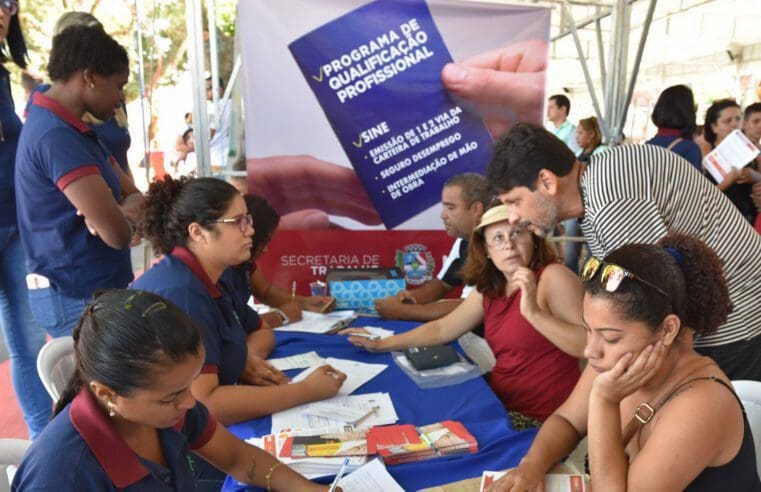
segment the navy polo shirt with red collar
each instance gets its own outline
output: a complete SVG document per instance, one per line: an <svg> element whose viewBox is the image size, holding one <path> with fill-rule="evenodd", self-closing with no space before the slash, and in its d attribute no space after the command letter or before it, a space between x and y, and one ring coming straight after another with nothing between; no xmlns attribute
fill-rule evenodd
<svg viewBox="0 0 761 492"><path fill-rule="evenodd" d="M234 291L227 282L228 272L226 271L218 283L213 283L191 251L183 247L177 247L132 283L131 288L153 292L169 299L193 319L201 331L205 347L206 360L201 373L214 373L218 375L220 385L229 385L237 383L245 367L248 351L246 343L248 334L261 326L261 321L254 311L249 308L245 310L233 299Z"/></svg>
<svg viewBox="0 0 761 492"><path fill-rule="evenodd" d="M61 490L82 492L99 491L178 491L195 490L195 478L188 460L189 451L199 449L208 443L216 430L217 422L199 401L174 427L158 430L161 446L167 466L141 458L130 449L88 390L83 389L62 412L53 419L33 443L25 455L12 483L12 491L46 491Z"/></svg>
<svg viewBox="0 0 761 492"><path fill-rule="evenodd" d="M22 242L27 254L29 270L49 278L53 285L67 295L81 298L90 297L94 290L105 288L125 288L133 278L129 248L113 249L99 237L90 234L83 219L63 192L68 185L85 176L99 174L109 187L116 201L121 202L121 187L113 167L115 161L88 126L56 101L41 93L35 93L19 141L16 158L15 181L18 222Z"/></svg>

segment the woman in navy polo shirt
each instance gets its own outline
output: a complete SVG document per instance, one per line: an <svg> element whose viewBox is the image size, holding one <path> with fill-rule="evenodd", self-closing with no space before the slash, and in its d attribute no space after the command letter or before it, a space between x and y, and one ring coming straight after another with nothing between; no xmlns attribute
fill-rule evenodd
<svg viewBox="0 0 761 492"><path fill-rule="evenodd" d="M12 491L36 490L97 491L196 490L189 451L193 451L242 482L272 490L326 491L328 487L311 483L260 449L246 444L228 432L191 393L190 386L201 370L206 355L197 325L172 303L152 293L128 290L112 290L101 294L87 308L73 334L76 357L76 369L56 407L56 416L27 452L12 484Z"/></svg>
<svg viewBox="0 0 761 492"><path fill-rule="evenodd" d="M223 181L211 178L181 178L177 180L167 177L162 181L151 183L146 198L141 230L156 252L165 254L164 258L133 283L133 288L155 292L171 300L187 313L201 328L206 350L204 368L192 386L193 392L225 425L258 417L301 404L335 396L346 376L328 366L323 366L302 382L289 384L264 360L274 345L274 335L249 307L240 302L232 285L233 267L250 259L253 233L252 221L243 198L233 186ZM251 386L263 382L269 386Z"/></svg>
<svg viewBox="0 0 761 492"><path fill-rule="evenodd" d="M18 16L18 4L16 0L0 0L0 327L10 355L11 371L13 387L32 438L38 434L49 420L51 403L36 370L36 355L45 342L44 332L36 324L29 306L25 277L27 273L26 258L20 238L17 224L13 176L16 150L22 125L16 113L11 91L9 73L3 65L7 60L2 48L7 41L13 62L21 68L26 68L26 47Z"/></svg>
<svg viewBox="0 0 761 492"><path fill-rule="evenodd" d="M45 92L35 92L19 142L15 169L16 197L21 238L29 258L29 296L33 313L39 324L53 336L68 335L94 290L102 288L125 288L132 279L129 245L133 234L132 222L136 220L143 201L142 196L102 143L81 118L87 112L102 120L108 120L124 101L123 88L129 77L127 51L98 27L73 26L54 37L48 68L52 86Z"/></svg>

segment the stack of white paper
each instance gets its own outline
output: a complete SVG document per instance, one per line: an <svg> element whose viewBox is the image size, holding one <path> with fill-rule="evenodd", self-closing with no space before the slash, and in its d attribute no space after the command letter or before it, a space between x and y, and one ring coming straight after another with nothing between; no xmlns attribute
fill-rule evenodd
<svg viewBox="0 0 761 492"><path fill-rule="evenodd" d="M361 412L367 415L355 427L360 428L367 428L375 426L392 424L398 421L398 416L388 393L373 393L360 395L339 396L316 403L305 404L272 414L272 425L271 432L275 433L285 430L297 430L307 432L322 429L340 427L345 430L344 423L336 418L330 418L319 414L319 405L331 405ZM318 412L312 411L317 404ZM373 412L369 413L374 408Z"/></svg>
<svg viewBox="0 0 761 492"><path fill-rule="evenodd" d="M304 368L315 366L319 366L324 364L324 359L314 351L293 355L281 358L271 359L267 361L278 370L283 371L291 369Z"/></svg>
<svg viewBox="0 0 761 492"><path fill-rule="evenodd" d="M301 321L291 323L274 329L277 331L304 332L309 333L321 334L345 327L357 316L353 310L344 310L342 311L336 311L326 314L303 311Z"/></svg>
<svg viewBox="0 0 761 492"><path fill-rule="evenodd" d="M334 368L348 375L337 395L347 396L379 374L389 366L385 364L370 364L346 359L328 358L319 365L328 364ZM292 379L292 382L298 382L303 380L320 366L314 366L302 372Z"/></svg>
<svg viewBox="0 0 761 492"><path fill-rule="evenodd" d="M354 471L350 475L346 475L339 480L338 484L344 492L404 492L404 490L394 479L388 472L382 461L378 459L375 459Z"/></svg>

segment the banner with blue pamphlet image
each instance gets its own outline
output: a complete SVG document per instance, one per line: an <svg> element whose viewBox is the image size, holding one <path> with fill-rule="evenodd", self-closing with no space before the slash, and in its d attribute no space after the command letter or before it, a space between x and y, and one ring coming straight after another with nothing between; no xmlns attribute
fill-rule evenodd
<svg viewBox="0 0 761 492"><path fill-rule="evenodd" d="M463 110L444 89L441 80L441 68L453 61L424 0L396 1L377 0L354 10L295 40L289 47L306 80L319 102L345 152L386 227L391 229L438 202L443 184L452 175L469 171L483 172L491 154L491 137L478 113Z"/></svg>

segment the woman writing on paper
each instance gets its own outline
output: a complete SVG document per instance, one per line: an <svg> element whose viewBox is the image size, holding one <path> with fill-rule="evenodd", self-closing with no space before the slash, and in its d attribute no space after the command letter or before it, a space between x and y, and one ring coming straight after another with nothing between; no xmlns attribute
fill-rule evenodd
<svg viewBox="0 0 761 492"><path fill-rule="evenodd" d="M252 294L259 301L275 309L260 316L271 327L276 327L302 319L302 310L317 312L326 312L332 309L333 298L328 296L301 296L278 287L271 283L264 275L258 267L256 261L260 256L267 252L268 245L274 236L280 220L280 216L266 199L255 195L245 194L244 198L248 212L253 217L255 233L252 239L251 259L243 264L235 268L236 274L235 288L246 303Z"/></svg>
<svg viewBox="0 0 761 492"><path fill-rule="evenodd" d="M73 333L76 364L74 372L55 409L56 415L28 450L13 481L12 491L42 490L93 491L197 490L197 462L190 449L241 482L271 490L325 491L329 487L311 483L262 450L241 441L225 429L193 395L190 388L204 365L205 351L197 325L171 302L152 293L130 290L112 290L99 294L86 309Z"/></svg>
<svg viewBox="0 0 761 492"><path fill-rule="evenodd" d="M253 222L242 197L231 184L212 178L181 178L177 180L168 177L149 186L141 229L156 251L165 257L133 283L132 287L157 293L173 301L199 325L205 344L205 363L199 376L192 384L193 393L222 423L229 424L262 416L300 404L335 396L346 376L328 366L322 366L301 383L285 384L288 380L265 360L276 343L274 335L250 308L241 302L230 285L231 267L245 262L250 258L253 232Z"/></svg>
<svg viewBox="0 0 761 492"><path fill-rule="evenodd" d="M583 353L584 339L581 315L582 290L580 281L568 268L556 262L554 253L544 239L534 235L526 229L508 224L508 207L500 204L484 213L473 232L468 257L463 273L465 283L477 286L461 305L445 317L425 324L409 332L379 340L348 336L350 342L372 351L389 351L409 347L429 346L450 342L483 322L486 341L496 356L496 365L492 371L490 384L510 412L515 427L522 427L527 418L542 422L569 396L580 374L578 357ZM350 335L358 329L347 329L340 333Z"/></svg>
<svg viewBox="0 0 761 492"><path fill-rule="evenodd" d="M753 437L741 404L729 380L713 360L693 351L693 334L708 335L725 321L732 306L720 260L703 242L682 235L668 235L657 245L631 244L616 249L603 260L589 258L582 272L585 290L583 309L587 330L586 356L589 362L570 398L546 421L520 465L491 487L493 492L534 490L544 479L544 475L576 446L583 435L588 437L592 484L595 490L644 490L648 491L705 490L761 491L757 473Z"/></svg>

